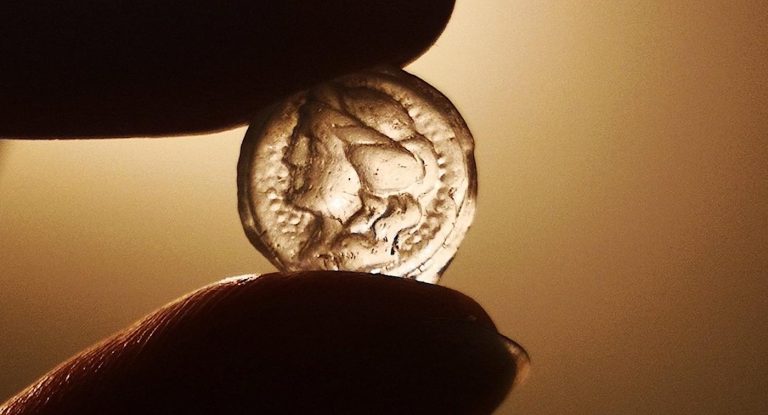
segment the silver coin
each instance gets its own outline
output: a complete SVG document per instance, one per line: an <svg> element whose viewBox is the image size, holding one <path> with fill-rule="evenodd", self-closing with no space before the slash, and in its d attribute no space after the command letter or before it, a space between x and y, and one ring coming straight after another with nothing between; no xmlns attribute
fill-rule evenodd
<svg viewBox="0 0 768 415"><path fill-rule="evenodd" d="M385 274L435 283L456 252L474 216L477 184L473 151L474 141L463 119L448 99L424 81L399 69L377 69L346 76L297 94L274 106L250 126L243 143L238 168L238 188L240 216L246 233L253 245L281 270L342 270Z"/></svg>

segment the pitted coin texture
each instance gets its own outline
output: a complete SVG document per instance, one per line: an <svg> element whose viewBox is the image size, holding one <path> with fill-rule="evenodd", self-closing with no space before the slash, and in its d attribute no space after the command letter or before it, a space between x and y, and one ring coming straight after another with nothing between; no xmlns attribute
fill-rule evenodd
<svg viewBox="0 0 768 415"><path fill-rule="evenodd" d="M366 71L346 76L297 94L274 106L250 126L243 143L238 168L239 211L246 234L255 247L282 271L339 270L378 273L435 283L456 252L474 216L477 185L472 136L461 116L446 97L422 80L399 69L386 68Z"/></svg>

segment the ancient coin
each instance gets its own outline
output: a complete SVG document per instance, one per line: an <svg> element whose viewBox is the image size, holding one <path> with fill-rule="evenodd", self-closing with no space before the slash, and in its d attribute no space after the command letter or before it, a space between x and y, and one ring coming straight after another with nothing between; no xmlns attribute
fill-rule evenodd
<svg viewBox="0 0 768 415"><path fill-rule="evenodd" d="M424 81L399 69L380 68L346 76L297 94L274 106L250 126L243 143L238 168L238 188L240 215L248 239L278 268L285 271L314 270L342 270L385 274L435 283L456 252L474 216L477 183L473 152L473 139L463 119L448 99Z"/></svg>

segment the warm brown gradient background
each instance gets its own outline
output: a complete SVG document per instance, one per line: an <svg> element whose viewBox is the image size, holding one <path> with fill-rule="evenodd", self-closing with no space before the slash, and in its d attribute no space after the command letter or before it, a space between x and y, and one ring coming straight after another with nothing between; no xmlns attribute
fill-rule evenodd
<svg viewBox="0 0 768 415"><path fill-rule="evenodd" d="M477 220L442 283L467 293L484 305L503 332L525 345L534 359L530 381L510 397L498 413L555 414L768 414L768 10L765 1L639 1L564 2L460 0L452 22L434 48L409 68L446 93L462 111L476 138L481 190ZM225 276L274 269L247 243L236 210L235 168L244 128L208 136L175 139L3 143L0 158L0 401L66 357L177 296Z"/></svg>

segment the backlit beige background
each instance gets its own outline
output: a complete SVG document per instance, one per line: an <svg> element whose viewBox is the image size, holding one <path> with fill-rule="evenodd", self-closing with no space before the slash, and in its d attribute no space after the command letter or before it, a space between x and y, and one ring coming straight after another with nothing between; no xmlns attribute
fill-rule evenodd
<svg viewBox="0 0 768 415"><path fill-rule="evenodd" d="M503 414L768 414L768 64L768 14L765 2L462 0L444 35L432 50L408 68L446 93L463 113L477 140L480 192L477 220L442 283L467 293L484 305L504 333L525 345L534 360L531 378L498 411ZM235 165L244 128L207 136L174 139L2 143L0 159L0 401L12 394L61 360L177 296L225 276L273 269L245 240L236 210Z"/></svg>

